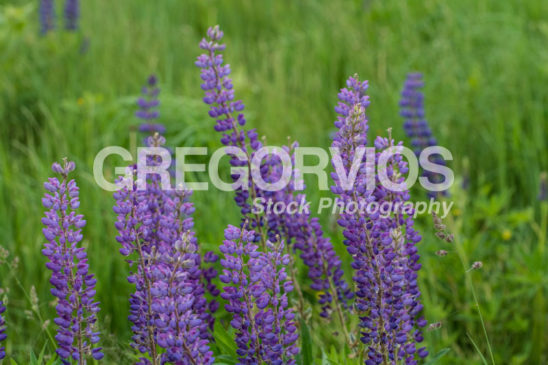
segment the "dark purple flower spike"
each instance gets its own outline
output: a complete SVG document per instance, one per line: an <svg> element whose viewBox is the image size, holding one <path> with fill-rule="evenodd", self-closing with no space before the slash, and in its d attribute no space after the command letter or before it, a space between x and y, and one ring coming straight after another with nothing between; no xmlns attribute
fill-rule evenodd
<svg viewBox="0 0 548 365"><path fill-rule="evenodd" d="M212 321L205 297L196 238L193 232L193 205L188 199L191 192L183 189L173 190L162 190L157 174L147 178L145 189L140 189L135 178L137 169L133 166L129 169L130 175L118 181L122 187L114 196L117 202L114 210L118 215L116 226L119 233L117 240L122 246L120 252L127 257L133 271L128 280L136 286L136 290L130 299L130 319L133 324L132 346L142 353L147 353L151 360L143 357L140 362L158 364L168 362L191 364L209 364L214 361L208 343L209 337L208 326ZM164 138L156 134L148 139L147 145L159 147L165 142Z"/></svg>
<svg viewBox="0 0 548 365"><path fill-rule="evenodd" d="M295 357L299 350L296 345L298 337L294 320L294 314L288 303L288 293L293 290L293 285L289 279L285 269L289 262L289 256L283 253L283 243L277 244L268 243L268 253L258 252L258 247L254 242L255 233L230 225L225 231L225 239L220 247L224 257L221 261L223 271L219 278L225 284L221 297L229 302L224 306L227 311L233 314L231 325L236 331L237 353L241 364L259 364L263 363L282 364L295 364Z"/></svg>
<svg viewBox="0 0 548 365"><path fill-rule="evenodd" d="M139 110L135 113L136 117L143 121L139 127L139 131L151 134L158 133L163 134L167 131L164 125L154 122L159 116L158 107L160 104L158 97L160 90L157 84L157 78L155 75L151 75L147 81L147 85L142 88L142 97L138 99L137 104Z"/></svg>
<svg viewBox="0 0 548 365"><path fill-rule="evenodd" d="M97 315L99 311L99 303L94 301L96 280L93 275L88 272L89 265L85 249L79 244L82 239L82 229L86 223L83 216L76 213L80 204L79 197L79 189L75 181L68 178L69 173L75 169L75 164L65 159L62 164L54 163L52 169L60 178L49 178L44 186L47 191L42 200L44 207L48 209L41 221L44 225L43 233L47 241L42 252L49 260L45 266L52 271L50 282L53 286L51 292L58 300L56 307L58 317L54 321L59 328L55 337L58 344L57 353L65 364L70 364L72 360L84 365L86 357L90 356L99 361L104 356L100 347L96 347L99 340L99 334L96 329Z"/></svg>
<svg viewBox="0 0 548 365"><path fill-rule="evenodd" d="M55 15L54 0L41 0L39 8L39 14L41 29L41 33L44 35L55 28Z"/></svg>
<svg viewBox="0 0 548 365"><path fill-rule="evenodd" d="M400 115L405 119L404 128L407 135L411 140L411 144L417 157L418 157L424 148L437 145L437 141L432 132L425 118L424 101L424 96L421 89L424 85L421 73L409 73L405 82L404 87L401 93L400 108ZM441 183L443 178L442 175L434 173L430 171L424 171L423 176L428 177L432 183ZM432 162L445 166L445 161L438 153L432 157ZM429 192L428 196L435 198L439 194L445 196L449 195L447 191L441 192Z"/></svg>
<svg viewBox="0 0 548 365"><path fill-rule="evenodd" d="M343 228L344 242L353 259L354 279L357 289L356 310L360 318L360 339L367 347L367 365L404 362L408 364L417 364L416 357L424 357L429 353L423 348L417 349L417 344L423 340L420 328L427 323L420 315L422 308L419 300L420 292L417 283L417 272L420 268L416 245L422 237L413 228L412 212L403 213L401 209L393 209L398 204L392 204L390 214L380 216L378 211L371 213L367 211L341 214L338 223ZM340 150L341 161L333 160L333 164L341 164L347 174L358 153L358 148L366 146L368 125L365 111L370 102L366 93L368 81L360 82L356 76L348 79L347 86L339 94L340 101L336 109L338 115L335 125L338 129L331 146ZM364 157L360 160L355 184L349 188L343 186L337 175L333 175L335 183L331 190L345 202L386 204L398 202L401 207L409 198L409 191L398 192L389 190L382 185L377 175L373 188L368 191L367 176L372 173L380 154L387 149L396 149L386 168L386 174L393 183L398 184L404 180L402 174L407 173L407 165L397 150L398 146L391 139L377 137L374 144L377 151L374 165Z"/></svg>
<svg viewBox="0 0 548 365"><path fill-rule="evenodd" d="M78 28L78 23L80 12L79 0L66 0L64 11L65 11L65 28L70 31L76 31Z"/></svg>

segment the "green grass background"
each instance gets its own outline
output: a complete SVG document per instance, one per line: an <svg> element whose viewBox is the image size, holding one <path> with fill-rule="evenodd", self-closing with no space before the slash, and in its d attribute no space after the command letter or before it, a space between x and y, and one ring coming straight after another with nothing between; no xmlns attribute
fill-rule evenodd
<svg viewBox="0 0 548 365"><path fill-rule="evenodd" d="M29 352L54 353L45 329L54 332L54 326L44 322L54 314L41 247L42 183L50 174L50 164L65 156L76 161L83 211L88 222L84 232L92 270L99 277L98 297L102 304L101 321L107 363L129 363L127 297L132 288L126 281L127 266L119 254L113 225L112 196L96 186L92 174L93 159L100 149L111 144L129 147L136 98L149 73L158 74L161 88L161 122L167 125L169 145L218 147L218 140L201 99L199 72L194 65L199 41L209 25L220 24L225 32L226 60L231 64L237 97L244 100L249 124L268 137L269 144L282 144L289 135L303 146L329 146L337 92L349 75L356 73L370 82L370 135L384 134L389 126L397 138L404 138L397 106L401 87L407 71L424 72L427 119L441 144L452 150L457 181L451 193L456 205L447 222L457 239L452 246L435 239L429 217L418 220L424 238L419 247L423 265L420 278L427 320L442 323L441 329L426 332L426 344L432 354L450 349L437 363L448 364L491 363L489 344L496 364L547 364L547 293L548 285L546 243L548 207L537 200L540 172L547 169L548 3L543 1L447 0L406 1L248 0L237 1L187 0L82 0L81 32L74 34L59 31L43 37L39 36L37 1L0 1L0 245L10 251L10 259L0 269L1 286L8 301L8 353L21 365L29 362ZM215 249L221 241L223 226L240 221L230 193L195 192L197 234L204 248ZM351 363L336 324L312 321L305 342L309 363ZM327 214L321 218L348 269L349 259L335 224ZM483 270L466 273L473 261L483 260ZM316 192L312 185L308 192L312 200L329 192ZM34 305L29 296L33 285L40 301ZM441 248L450 252L444 259L434 255ZM473 296L474 287L483 318L482 323ZM59 26L63 3L56 0ZM460 188L463 180L470 181L467 189ZM216 353L229 351L219 344ZM122 163L111 158L110 166ZM422 199L420 190L413 198Z"/></svg>

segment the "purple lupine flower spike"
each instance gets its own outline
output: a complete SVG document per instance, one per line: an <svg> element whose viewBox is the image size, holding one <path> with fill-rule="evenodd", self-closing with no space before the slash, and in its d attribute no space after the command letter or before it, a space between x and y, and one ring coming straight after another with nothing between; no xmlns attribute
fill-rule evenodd
<svg viewBox="0 0 548 365"><path fill-rule="evenodd" d="M162 213L158 235L160 240L158 249L160 257L157 262L156 269L167 274L156 287L162 290L157 293L154 308L160 313L159 332L159 345L167 349L165 360L170 361L184 361L208 364L213 360L208 344L211 335L208 329L208 325L213 326L213 318L208 310L208 304L204 294L205 290L202 281L201 258L198 252L198 243L193 230L194 222L192 216L195 208L189 199L192 192L181 188L174 191L165 191ZM162 328L162 324L170 324ZM162 314L163 308L167 310Z"/></svg>
<svg viewBox="0 0 548 365"><path fill-rule="evenodd" d="M251 214L251 198L262 198L266 202L270 200L274 203L283 201L287 204L293 201L299 203L306 198L304 194L296 194L291 185L279 192L261 191L250 178L248 190L238 189L234 200L241 209L243 222L248 222L249 226L257 231L256 240L261 240L264 249L265 238L275 241L279 235L289 245L293 245L301 251L303 260L309 269L309 275L313 282L313 289L324 293L320 300L323 308L322 316L327 317L331 302L334 296L343 307L352 294L343 278L340 260L334 251L331 242L325 237L319 224L306 211L297 215L268 213L257 215ZM221 141L222 145L239 147L246 152L247 161L251 161L254 153L262 147L255 129L245 130L246 120L243 113L244 105L240 100L235 100L229 65L223 64L223 55L219 52L225 50L225 45L220 43L224 33L216 26L208 29L207 36L200 43L200 48L206 52L197 58L196 65L201 68L202 88L205 92L204 102L210 106L209 115L216 120L215 130L222 133ZM259 168L266 182L277 182L282 175L281 161L276 158L267 158ZM246 166L246 162L234 157L231 161L232 166L237 167ZM283 147L290 155L293 147ZM232 177L237 181L238 175Z"/></svg>
<svg viewBox="0 0 548 365"><path fill-rule="evenodd" d="M230 65L223 65L223 55L216 53L225 49L225 45L217 43L223 38L223 34L218 25L207 30L208 41L204 38L200 43L200 48L207 52L197 58L196 65L201 68L202 88L205 92L204 102L210 106L209 116L216 120L215 130L223 134L221 141L223 145L239 147L246 155L248 161L242 161L234 156L230 162L233 167L250 166L252 153L262 146L258 139L258 135L253 129L246 132L241 128L247 123L243 113L244 105L240 100L235 100L232 80L228 77L230 73ZM261 193L250 180L249 189L237 188L235 200L241 210L242 220L250 223L251 227L257 230L258 236L262 235L262 220L251 214L250 198L261 197ZM237 179L238 175L233 177Z"/></svg>
<svg viewBox="0 0 548 365"><path fill-rule="evenodd" d="M135 182L128 178L119 182L126 182L125 187L115 193L116 205L113 209L118 216L115 226L118 231L117 241L121 244L120 254L127 257L136 256L136 259L127 259L131 266L135 266L127 280L136 286L136 290L130 297L130 314L128 318L133 324L131 328L133 333L131 345L141 353L148 353L156 365L158 358L156 346L157 329L153 326L154 320L152 309L152 294L153 278L151 266L153 252L152 245L148 240L151 229L152 220L145 194L138 191ZM129 168L132 174L136 174L136 168L133 166ZM141 358L142 364L149 363L147 359Z"/></svg>
<svg viewBox="0 0 548 365"><path fill-rule="evenodd" d="M208 337L202 335L207 333L207 322L204 318L205 311L203 307L206 305L201 284L195 275L198 271L199 255L197 251L196 238L191 230L192 224L191 219L184 220L176 219L165 226L181 223L180 229L173 227L175 232L183 232L179 234L179 238L173 245L162 248L163 253L153 271L159 277L153 288L153 309L159 315L155 322L158 327L158 344L167 350L162 359L169 362L180 363L208 364L213 362L212 354L208 345ZM176 205L179 211L184 211L177 202ZM197 288L201 289L197 293Z"/></svg>
<svg viewBox="0 0 548 365"><path fill-rule="evenodd" d="M41 34L45 34L54 29L55 29L55 17L54 0L41 0L40 2L39 13L41 29Z"/></svg>
<svg viewBox="0 0 548 365"><path fill-rule="evenodd" d="M5 332L6 330L5 324L5 320L3 315L6 310L6 308L1 300L0 301L0 343L1 343L6 340L7 336ZM0 346L0 360L4 359L6 355L4 346Z"/></svg>
<svg viewBox="0 0 548 365"><path fill-rule="evenodd" d="M367 350L368 358L365 363L369 365L404 362L408 364L416 364L416 356L425 357L428 353L425 348L415 348L423 339L419 328L427 324L420 315L422 308L419 300L420 294L417 284L417 272L420 268L416 245L422 237L413 229L412 212L403 212L394 207L402 206L409 198L409 191L398 192L389 190L382 185L377 176L372 188L367 183L383 150L396 149L386 168L386 173L393 183L401 183L404 179L402 175L407 172L407 165L398 151L398 146L389 138L376 138L374 145L380 152L375 155L375 161L369 161L367 155L359 158L360 149L366 146L368 125L365 111L370 102L366 93L368 81L360 82L356 76L347 80L347 86L339 94L340 101L336 109L339 115L335 124L338 130L333 139L332 147L340 149L340 160L333 159L334 168L342 168L348 175L355 157L359 163L355 183L349 187L343 185L337 174L333 174L335 184L331 190L347 203L352 202L359 204L375 203L380 206L392 202L390 214L381 216L378 212L358 211L353 213L343 212L338 222L343 229L344 243L353 259L354 278L357 288L356 309L360 317L360 340L368 346Z"/></svg>
<svg viewBox="0 0 548 365"><path fill-rule="evenodd" d="M298 335L294 320L295 315L289 306L287 294L293 290L293 284L289 279L286 269L289 263L290 256L284 253L284 243L282 240L279 244L268 242L268 251L258 258L263 269L260 278L260 283L253 289L257 307L264 310L256 313L256 321L260 329L259 336L264 346L264 354L263 359L269 363L290 364L295 364L295 357L299 351L296 345Z"/></svg>
<svg viewBox="0 0 548 365"><path fill-rule="evenodd" d="M335 310L339 311L345 308L337 308L341 305L345 307L348 300L353 298L354 294L343 277L344 274L341 268L341 260L335 252L331 242L328 238L323 235L323 231L317 218L311 218L308 213L303 212L302 214L295 214L295 218L290 216L284 224L289 230L289 237L293 238L294 247L301 252L300 257L309 269L308 276L312 281L311 288L321 293L319 297L319 303L322 309L320 313L321 317L328 318L332 309L332 302L337 301Z"/></svg>
<svg viewBox="0 0 548 365"><path fill-rule="evenodd" d="M237 352L241 364L254 364L261 363L262 346L259 337L259 329L253 314L254 303L251 288L258 285L260 278L261 267L258 259L261 253L257 251L258 246L254 244L254 232L229 225L224 234L225 239L219 249L225 255L220 264L224 267L219 277L220 281L226 285L220 296L228 302L225 306L226 311L233 314L230 324L236 331Z"/></svg>
<svg viewBox="0 0 548 365"><path fill-rule="evenodd" d="M79 0L66 0L65 7L65 28L70 31L74 31L78 29L78 21L80 13Z"/></svg>
<svg viewBox="0 0 548 365"><path fill-rule="evenodd" d="M225 239L220 247L224 257L221 261L223 271L219 278L225 285L221 297L229 302L224 307L229 312L233 314L231 325L236 331L237 353L239 357L240 364L258 364L262 363L283 364L294 364L296 355L298 351L296 344L298 337L294 320L294 314L288 305L287 294L293 290L293 286L287 275L285 268L288 264L290 259L288 255L283 254L283 242L276 246L268 241L269 253L258 252L258 247L254 242L255 233L229 225L225 232Z"/></svg>
<svg viewBox="0 0 548 365"><path fill-rule="evenodd" d="M148 354L153 365L168 362L191 364L209 364L214 361L208 345L208 325L211 320L206 310L207 304L201 279L200 256L197 252L197 240L192 230L194 224L191 215L195 210L188 198L192 192L182 189L165 191L161 189L159 175L152 175L146 180L146 189L138 189L136 174L136 166L131 166L129 175L119 181L123 188L115 193L116 205L114 209L118 216L116 227L119 233L117 239L122 246L120 251L134 268L128 280L136 286L136 290L130 299L130 319L133 324L132 346L140 352ZM156 134L147 140L147 145L160 148L166 139ZM153 155L149 162L153 164L158 162ZM144 363L150 363L144 356L140 361Z"/></svg>
<svg viewBox="0 0 548 365"><path fill-rule="evenodd" d="M147 81L147 85L142 88L142 97L138 99L137 104L139 108L135 115L143 122L139 127L139 131L153 134L156 132L163 135L166 131L165 126L153 121L159 117L158 107L160 103L158 97L160 90L157 85L157 77L154 75L150 75Z"/></svg>
<svg viewBox="0 0 548 365"><path fill-rule="evenodd" d="M69 173L74 170L75 164L65 159L62 164L54 163L51 170L60 175L61 179L51 178L43 185L47 191L42 200L44 207L48 209L42 219L44 226L43 233L47 241L42 252L49 260L45 266L52 271L50 282L53 286L51 292L58 300L56 307L58 317L53 321L59 326L55 338L58 343L57 353L65 364L70 364L71 359L83 364L86 357L90 356L97 360L101 359L103 355L101 348L96 346L99 341L99 334L95 328L97 320L96 315L99 311L99 303L94 301L96 279L88 271L89 266L86 251L78 245L82 238L82 229L85 225L84 217L76 212L80 204L79 197L79 189L74 180L68 180Z"/></svg>
<svg viewBox="0 0 548 365"><path fill-rule="evenodd" d="M404 129L407 135L411 140L411 144L417 157L418 157L424 148L437 145L437 141L432 132L425 118L424 103L424 95L420 90L424 85L421 73L409 73L405 82L404 87L401 93L400 108L400 114L405 120L404 125ZM443 179L442 175L425 170L422 175L429 178L432 183L440 183ZM436 154L433 158L433 162L440 165L445 165L445 161L440 155ZM429 192L428 196L435 198L438 194L445 196L449 195L447 191L441 192Z"/></svg>
<svg viewBox="0 0 548 365"><path fill-rule="evenodd" d="M147 80L146 84L142 89L142 95L136 102L138 109L135 115L142 121L138 128L138 131L146 134L144 141L144 146L151 146L146 142L151 140L148 137L152 136L156 133L163 136L166 132L166 127L160 123L154 122L159 116L158 108L160 104L160 101L158 97L160 90L158 86L158 81L156 75L150 75ZM175 166L174 151L167 147L163 147L168 149L172 158L172 163L169 169L171 176L175 176Z"/></svg>

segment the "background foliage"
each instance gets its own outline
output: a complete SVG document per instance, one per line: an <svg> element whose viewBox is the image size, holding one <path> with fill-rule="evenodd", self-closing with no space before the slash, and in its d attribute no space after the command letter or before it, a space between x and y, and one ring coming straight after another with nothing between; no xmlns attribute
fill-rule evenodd
<svg viewBox="0 0 548 365"><path fill-rule="evenodd" d="M435 238L430 218L419 221L425 237L420 245L423 267L420 278L426 317L431 322L441 322L441 328L427 332L426 339L431 354L448 352L436 362L446 364L490 363L489 342L497 364L538 364L547 363L548 326L546 297L548 286L546 242L548 206L538 201L540 171L547 169L548 3L539 0L481 1L313 0L212 1L83 0L80 33L57 32L40 37L36 2L1 0L0 9L0 243L11 255L0 269L1 284L8 299L9 338L6 349L19 364L53 352L47 331L53 331L48 276L40 250L43 242L40 222L42 185L52 161L68 156L77 162L83 212L89 221L84 232L92 269L98 276L98 297L102 304L101 320L107 363L130 362L127 296L132 287L126 282L127 268L116 243L112 195L98 188L91 173L95 154L106 145L131 146L136 96L149 73L157 73L162 87L160 121L168 127L169 145L219 146L201 99L199 72L194 65L198 43L209 25L220 24L226 33L226 58L232 66L237 95L247 106L249 123L267 136L270 144L285 143L288 135L303 146L329 146L337 92L349 74L358 73L370 82L370 135L382 134L390 125L396 138L404 138L397 107L401 85L408 70L424 72L427 117L440 143L452 150L457 181L451 195L456 204L447 223L457 238L452 247ZM224 227L240 219L230 194L213 191L195 193L197 232L203 247L217 249ZM302 363L351 364L334 323L313 322L303 326ZM235 350L229 334L218 324L217 355L228 364ZM348 268L349 261L336 226L327 214L322 218ZM473 261L483 260L483 270L466 272ZM483 317L481 322L474 299L474 288ZM434 255L438 249L450 251L445 258ZM309 196L330 195L311 190Z"/></svg>

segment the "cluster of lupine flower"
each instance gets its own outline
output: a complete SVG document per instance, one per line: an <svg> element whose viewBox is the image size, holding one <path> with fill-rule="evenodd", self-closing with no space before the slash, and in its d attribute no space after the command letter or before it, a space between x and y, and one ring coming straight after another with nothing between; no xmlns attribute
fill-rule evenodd
<svg viewBox="0 0 548 365"><path fill-rule="evenodd" d="M45 34L55 29L55 11L54 0L40 0L39 10L39 14L41 29L41 33ZM76 31L78 28L78 23L80 11L79 0L66 0L64 9L65 29L69 31Z"/></svg>
<svg viewBox="0 0 548 365"><path fill-rule="evenodd" d="M357 286L356 309L361 319L361 340L370 346L368 363L379 363L404 359L408 363L412 363L416 352L422 358L428 353L424 348L416 349L415 343L423 340L417 327L426 324L422 318L417 318L422 308L418 300L420 293L417 286L416 272L419 268L416 244L421 238L413 229L413 220L396 211L391 218L342 216L339 222L345 229L345 242L354 259L355 279ZM247 245L240 247L240 252L247 255L251 263L256 263L252 256L259 257L262 253L252 242L284 241L294 242L294 249L300 249L304 263L309 267L309 275L313 280L312 288L326 292L319 302L325 307L321 315L326 316L329 302L336 297L343 306L353 295L342 278L339 258L334 254L330 242L324 238L319 224L308 216L252 216L248 198L260 197L277 201L286 201L304 197L294 194L291 183L286 189L273 193L260 190L250 182L249 189L241 189L237 191L236 201L241 208L243 218L242 233L249 227L261 232L253 239L249 238L250 249ZM253 155L261 146L256 130L243 131L246 121L242 112L244 107L241 101L235 101L232 82L228 77L231 68L223 63L222 51L226 47L219 43L223 35L218 27L208 29L208 39L203 39L199 46L207 52L199 57L196 63L202 70L202 87L206 92L204 102L211 106L209 115L217 120L215 129L224 134L220 141L225 145L238 147L244 151L248 161L252 161ZM340 129L333 146L342 149L347 162L352 163L355 149L366 144L367 122L365 116L365 109L369 102L365 95L366 83L360 83L354 78L349 78L348 89L343 89L339 95L341 102L336 109L341 115L335 125ZM336 185L333 190L347 200L367 199L371 201L407 201L409 192L395 194L387 190L377 181L374 191L366 191L364 181L368 165L364 162L355 186L349 192ZM259 343L250 318L244 321L246 327L241 330L241 311L235 310L236 325L244 335L239 354L247 361L256 361ZM267 160L259 167L265 181L278 181L281 177L280 161ZM395 155L387 172L395 183L400 182L407 168L400 155ZM391 139L376 139L376 148L383 149L394 147ZM222 261L227 270L242 266L243 258L239 257L236 264L232 261ZM243 166L246 162L234 156L231 162L233 167ZM232 227L224 233L235 237L235 231ZM248 298L239 298L239 304L253 299L252 295ZM247 264L250 271L249 278L253 277L253 265ZM237 293L243 295L241 285Z"/></svg>
<svg viewBox="0 0 548 365"><path fill-rule="evenodd" d="M320 302L323 308L322 316L327 317L333 300L336 299L335 308L342 316L341 306L345 306L347 300L354 295L343 278L340 259L334 251L331 242L324 236L320 224L306 212L295 214L283 213L279 215L274 213L252 214L250 201L259 198L275 203L280 202L300 201L306 198L304 194L298 194L292 190L293 184L288 184L287 188L272 192L261 189L250 178L248 189L240 187L236 190L235 201L241 209L242 217L242 227L255 230L256 234L255 241L261 241L263 251L266 246L266 240L275 241L284 240L290 251L299 250L304 263L309 269L308 274L313 281L312 288L320 293ZM210 106L209 115L216 120L215 130L222 133L221 143L226 146L238 147L244 152L245 156L234 155L230 162L233 167L251 166L255 152L263 146L255 129L245 130L246 120L243 113L244 105L240 100L235 101L232 80L228 77L230 73L230 65L224 65L222 52L226 46L219 43L223 37L223 32L216 26L207 30L207 37L200 42L200 48L206 52L198 57L196 65L201 68L202 88L205 92L204 102ZM282 162L278 158L266 156L258 167L263 179L270 184L284 178ZM291 147L285 146L287 152L291 152ZM237 180L239 175L235 174L233 178Z"/></svg>
<svg viewBox="0 0 548 365"><path fill-rule="evenodd" d="M418 158L423 149L437 145L437 141L432 132L425 118L424 103L424 95L420 90L424 85L421 73L408 73L401 95L400 106L401 109L400 114L405 120L403 127L407 135L411 140L411 144ZM442 182L443 176L429 171L424 171L423 176L427 177L433 183L438 183ZM433 162L439 165L445 165L445 160L438 154L433 155ZM427 193L431 197L435 197L439 194L445 196L449 195L447 191L442 191L441 193L431 192Z"/></svg>
<svg viewBox="0 0 548 365"><path fill-rule="evenodd" d="M208 303L205 297L204 280L212 293L211 282L216 273L209 270L201 270L201 257L197 252L198 248L193 226L192 214L194 210L192 203L188 199L192 192L182 189L164 190L157 175L153 175L147 180L145 189L140 189L136 176L136 166L131 166L131 177L121 179L122 189L115 193L117 204L114 209L118 216L116 224L119 234L117 238L123 247L119 251L127 257L133 271L128 279L137 289L130 299L130 319L133 324L133 345L139 352L148 354L149 358L142 357L140 362L157 364L166 362L204 364L212 363L213 359L208 343L210 335L207 329L212 327L212 312L217 308L215 303ZM147 145L160 148L166 140L157 134L148 138ZM157 159L151 158L150 164L158 163ZM161 354L158 350L158 346L164 350Z"/></svg>
<svg viewBox="0 0 548 365"><path fill-rule="evenodd" d="M117 204L114 209L118 216L116 227L119 233L118 240L122 246L120 252L127 257L133 271L128 280L137 287L130 299L130 319L133 324L133 345L139 352L148 354L148 358L142 357L140 363L178 363L207 364L214 361L209 346L214 323L213 313L217 310L218 304L214 298L219 295L219 291L212 281L218 276L214 267L206 267L206 263L215 263L219 257L211 252L205 253L203 259L198 251L198 244L193 229L193 205L189 199L192 192L181 186L174 190L164 189L158 175L148 176L145 189L141 189L136 177L136 165L129 167L130 175L119 180L123 188L114 194ZM139 109L135 116L146 122L140 126L140 131L154 134L145 139L144 144L151 147L162 147L166 139L158 133L166 131L164 126L151 122L158 117L159 93L156 77L151 76L143 90L143 97L137 101ZM157 167L162 156L149 156L147 164ZM206 290L213 298L208 302L205 296Z"/></svg>
<svg viewBox="0 0 548 365"><path fill-rule="evenodd" d="M306 195L297 192L295 180L279 191L262 190L251 179L248 186L237 190L235 200L241 209L242 219L239 227L229 225L224 232L224 240L220 246L222 272L218 278L223 284L222 291L216 287L217 272L213 266L220 258L213 252L202 253L194 229L192 193L182 185L174 189L164 187L159 174L150 174L141 182L136 165L129 166L126 175L118 180L119 190L114 193L117 236L121 253L131 268L128 281L136 287L129 299L132 346L139 354L138 364L213 364L211 346L219 295L224 301L224 308L231 316L230 326L234 328L239 364L295 364L298 352L297 310L291 304L294 293L301 302L302 294L294 277L292 256L297 252L308 270L311 289L319 293L320 317L329 318L333 309L337 312L349 346L360 347L350 334L357 336L365 348L365 364L416 364L429 353L420 344L423 339L420 328L425 326L417 279L420 266L417 244L422 238L413 226L412 212L398 210L409 198L409 191L391 191L383 185L374 170L383 151L393 151L384 172L393 184L401 184L408 167L398 149L403 145L388 138L377 137L374 142L377 153L373 156L359 154L367 144L368 121L366 115L369 99L366 93L368 84L355 77L348 78L346 87L340 91L332 146L341 152L332 162L336 170L348 174L358 158L357 178L352 186L345 186L334 173L332 192L348 203L396 203L389 215L358 211L341 213L337 223L343 228L344 242L352 259L353 288L345 282L340 260L318 221L305 211L296 213L252 212L250 201L255 198L287 203L305 201ZM94 300L96 279L90 274L86 250L80 245L85 220L77 211L80 204L78 186L69 177L76 164L65 159L62 164L54 163L51 169L61 177L51 178L43 185L47 191L41 203L46 207L43 232L47 242L42 252L49 260L46 265L51 271L51 292L56 298L57 352L63 363L85 363L88 356L99 361L103 356L96 325L100 305ZM251 168L254 155L262 145L255 130L245 130L244 103L235 100L229 65L223 65L221 38L223 34L217 26L209 29L199 46L207 52L197 58L205 92L204 102L210 106L209 115L216 119L215 130L222 133L221 142L228 147L238 147L245 153L244 159L233 151L231 166L238 168ZM153 122L158 118L159 92L156 78L151 76L143 90L136 116L144 122L139 131L153 134L144 141L145 146L163 147L165 127ZM421 93L415 90L421 83L417 75L410 75L402 103L408 126L423 118ZM284 177L283 161L267 155L258 166L264 181L273 183ZM0 342L6 339L3 315L5 309L0 301ZM347 314L359 317L359 328L347 329ZM160 166L162 156L148 156L147 166ZM431 137L424 127L421 132L413 129L415 138ZM295 144L282 147L294 159ZM368 176L375 176L374 184L368 186ZM0 360L5 356L4 348L0 347Z"/></svg>
<svg viewBox="0 0 548 365"><path fill-rule="evenodd" d="M428 353L425 348L416 349L416 343L423 341L419 328L427 324L420 314L422 307L419 301L420 293L417 284L417 272L420 268L416 245L422 238L414 229L412 217L394 209L390 216L382 217L378 214L342 213L338 222L344 233L344 243L353 259L354 278L357 288L356 310L360 318L361 341L368 346L367 365L395 363L403 359L406 364L416 364L415 356L425 357ZM365 93L368 86L367 81L360 82L356 76L348 79L346 88L341 90L336 110L339 115L335 124L338 130L333 139L332 147L339 149L341 160L332 159L333 165L341 164L347 175L355 159L359 162L357 178L353 186L346 188L335 174L332 191L345 201L358 203L362 200L369 203L400 202L400 206L409 199L408 191L397 192L389 190L382 185L377 177L373 188L368 188L367 179L383 150L393 149L394 154L386 168L386 174L396 185L404 180L403 174L407 172L407 166L397 148L390 136L386 138L377 137L374 143L377 153L373 162L359 154L359 148L366 146L368 125L366 114L369 98ZM393 203L391 207L399 206Z"/></svg>

